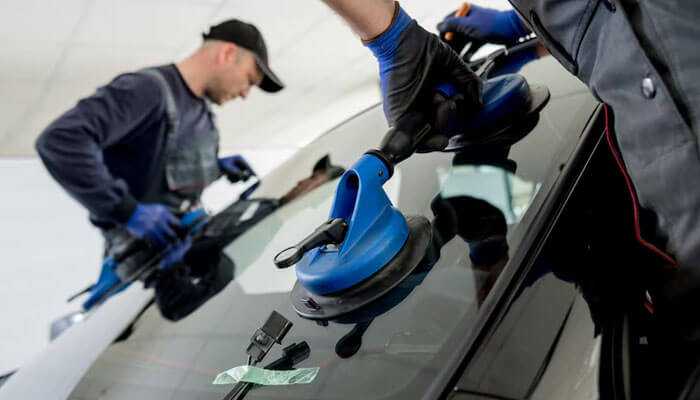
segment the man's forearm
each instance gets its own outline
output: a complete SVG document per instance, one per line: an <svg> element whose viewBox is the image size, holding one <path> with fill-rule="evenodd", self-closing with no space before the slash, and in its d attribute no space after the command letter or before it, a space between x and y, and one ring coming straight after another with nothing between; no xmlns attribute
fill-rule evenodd
<svg viewBox="0 0 700 400"><path fill-rule="evenodd" d="M72 130L57 128L56 125L61 123L60 118L41 134L36 143L36 149L45 166L54 179L75 199L100 219L113 220L117 222L125 222L137 204L130 194L125 182L118 180L111 176L107 168L102 161L101 150L90 137L77 127Z"/></svg>
<svg viewBox="0 0 700 400"><path fill-rule="evenodd" d="M395 10L395 4L394 0L323 0L326 4L336 12L350 25L353 30L362 40L366 41L374 38L378 36L388 28L391 23Z"/></svg>

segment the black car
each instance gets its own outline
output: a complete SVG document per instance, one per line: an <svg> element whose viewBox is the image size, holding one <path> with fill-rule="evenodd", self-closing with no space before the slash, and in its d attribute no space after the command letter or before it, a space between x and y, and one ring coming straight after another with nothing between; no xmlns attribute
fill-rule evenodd
<svg viewBox="0 0 700 400"><path fill-rule="evenodd" d="M213 272L219 286L191 308L135 287L115 297L57 338L43 354L19 370L0 387L0 399L224 399L234 386L211 384L218 373L246 363L251 337L274 310L293 324L280 346L274 345L264 362L278 359L286 345L305 343L310 351L293 368L320 367L312 383L280 386L255 386L244 395L248 399L600 399L676 398L683 387L686 398L693 398L694 380L680 374L687 371L668 347L662 347L650 292L655 276L667 268L663 253L639 238L639 216L610 133L613 115L580 84L549 56L526 65L521 72L531 83L545 84L552 94L534 129L511 147L470 148L454 153L417 154L400 164L385 188L391 200L405 215L420 214L431 219L434 239L424 263L386 296L350 315L329 321L313 321L299 317L292 307L289 293L296 279L294 269L278 270L272 262L276 253L299 240L326 220L336 186L331 181L273 210L224 246L223 251L197 267ZM347 120L306 147L265 178L255 195L261 199L278 199L311 170L314 163L328 154L335 164L349 167L364 151L377 146L387 127L379 104Z"/></svg>

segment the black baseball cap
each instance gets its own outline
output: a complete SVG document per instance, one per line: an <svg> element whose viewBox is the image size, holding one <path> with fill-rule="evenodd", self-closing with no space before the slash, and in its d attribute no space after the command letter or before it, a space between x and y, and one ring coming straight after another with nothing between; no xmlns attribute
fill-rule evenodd
<svg viewBox="0 0 700 400"><path fill-rule="evenodd" d="M252 52L256 58L257 64L263 73L264 77L259 86L264 91L272 93L277 92L284 88L284 84L281 81L272 71L269 67L267 49L261 33L254 25L235 19L231 19L210 27L209 32L202 35L205 40L219 40L233 43L246 49Z"/></svg>

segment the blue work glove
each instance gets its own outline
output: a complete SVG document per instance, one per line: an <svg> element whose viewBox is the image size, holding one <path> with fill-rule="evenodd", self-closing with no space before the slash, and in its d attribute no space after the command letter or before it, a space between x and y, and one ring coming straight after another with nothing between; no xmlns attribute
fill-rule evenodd
<svg viewBox="0 0 700 400"><path fill-rule="evenodd" d="M517 43L518 39L531 33L514 10L503 11L471 5L469 12L466 16L460 17L455 17L454 12L449 15L441 22L437 26L438 31L443 35L448 32L452 32L456 35L460 35L467 38L484 42L509 46Z"/></svg>
<svg viewBox="0 0 700 400"><path fill-rule="evenodd" d="M184 229L188 230L188 235L181 240L174 243L168 248L160 263L160 269L166 270L182 262L185 256L192 246L192 236L202 231L208 222L208 216L205 210L201 208L187 212L184 216L181 217L180 222Z"/></svg>
<svg viewBox="0 0 700 400"><path fill-rule="evenodd" d="M235 155L218 159L219 168L226 176L229 181L233 183L246 180L255 175L255 173L245 159L240 155Z"/></svg>
<svg viewBox="0 0 700 400"><path fill-rule="evenodd" d="M390 126L395 127L401 118L411 118L410 114L424 113L429 122L433 111L432 96L434 87L442 82L451 83L463 97L461 104L465 110L474 110L481 106L481 80L452 49L435 35L428 32L421 27L399 7L397 2L396 11L392 23L385 32L365 44L373 53L379 64L381 90L385 115ZM407 140L415 144L430 142L431 136L435 136L436 132L432 132L417 140ZM437 140L443 147L448 143L444 140ZM431 150L441 150L439 147Z"/></svg>
<svg viewBox="0 0 700 400"><path fill-rule="evenodd" d="M163 247L167 244L178 239L177 232L182 229L180 222L171 212L166 206L159 204L138 204L135 210L126 224L126 228L131 234L140 239L145 239L150 243L158 247Z"/></svg>

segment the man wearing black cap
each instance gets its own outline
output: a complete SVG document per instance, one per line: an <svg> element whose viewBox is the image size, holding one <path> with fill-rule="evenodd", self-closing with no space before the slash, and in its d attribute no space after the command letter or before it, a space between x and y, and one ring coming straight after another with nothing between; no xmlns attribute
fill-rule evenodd
<svg viewBox="0 0 700 400"><path fill-rule="evenodd" d="M157 246L162 246L176 239L179 222L175 215L197 206L203 189L223 174L233 182L247 179L253 172L241 156L218 158L219 134L207 102L221 104L239 97L245 98L254 84L267 92L277 92L284 86L269 67L266 47L261 34L253 25L236 20L228 20L211 28L203 37L203 45L180 63L149 68L121 75L89 97L83 99L47 127L36 142L37 151L51 174L67 192L89 210L91 222L103 231L106 241L106 250L130 237L145 239Z"/></svg>

